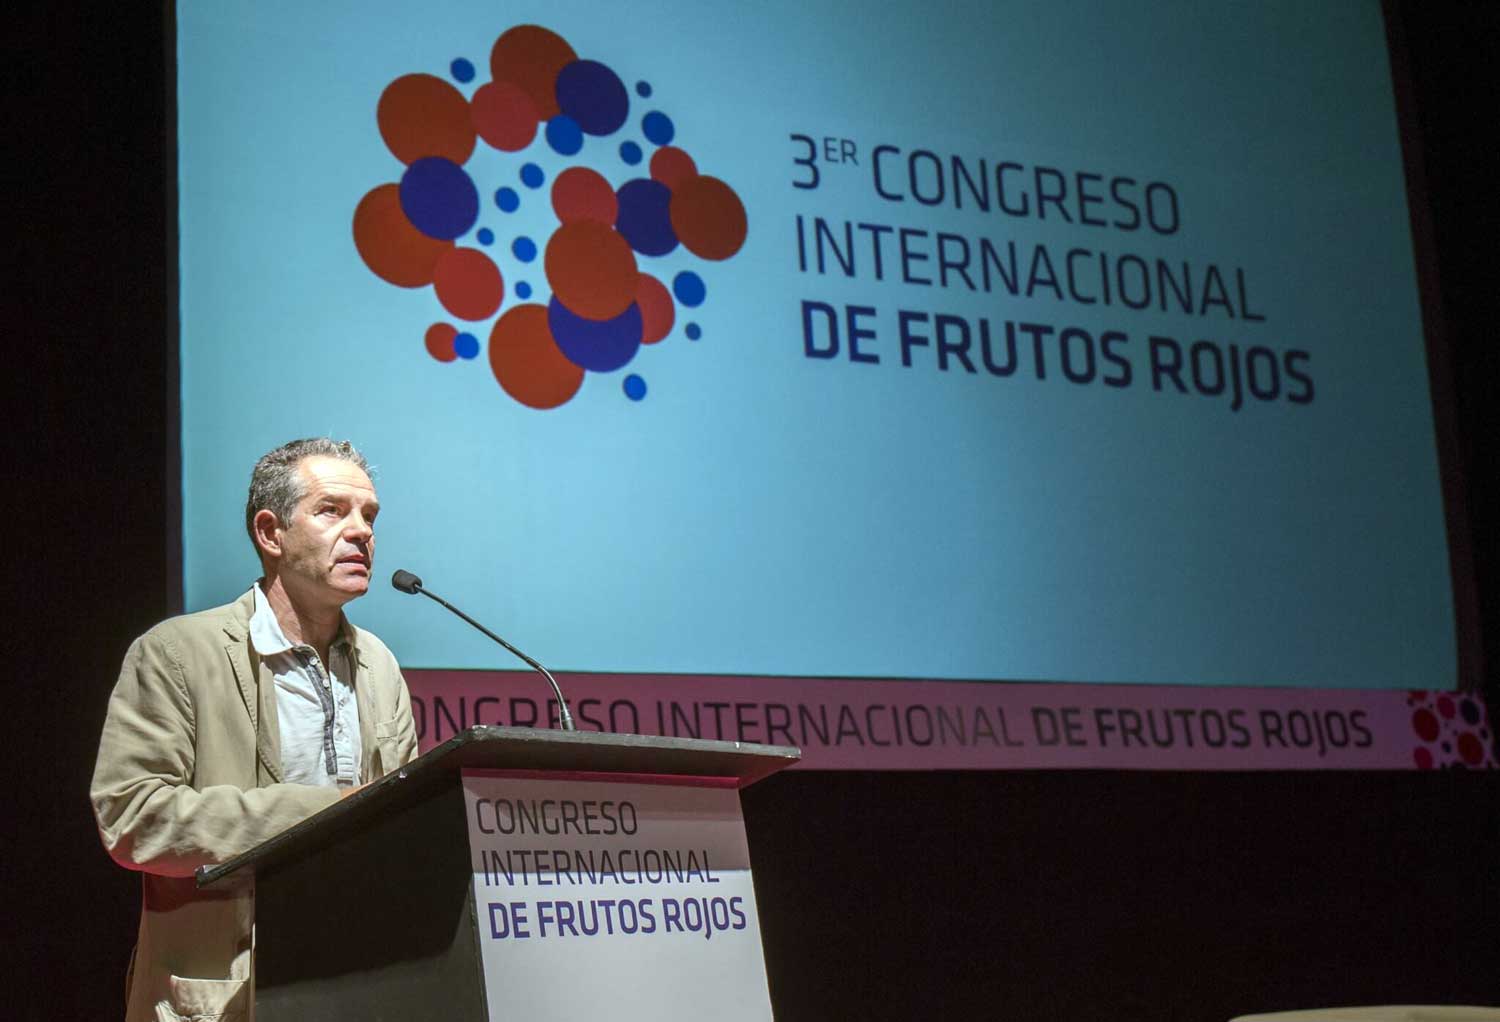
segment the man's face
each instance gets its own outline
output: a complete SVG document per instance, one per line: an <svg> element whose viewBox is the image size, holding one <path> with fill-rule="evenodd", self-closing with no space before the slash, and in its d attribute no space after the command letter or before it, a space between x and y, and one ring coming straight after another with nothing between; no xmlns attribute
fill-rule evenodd
<svg viewBox="0 0 1500 1022"><path fill-rule="evenodd" d="M315 604L339 606L367 592L373 567L374 539L373 526L380 507L371 480L358 466L337 458L316 456L303 459L296 467L306 488L289 521L281 525L282 554L277 568L284 587L294 600Z"/></svg>

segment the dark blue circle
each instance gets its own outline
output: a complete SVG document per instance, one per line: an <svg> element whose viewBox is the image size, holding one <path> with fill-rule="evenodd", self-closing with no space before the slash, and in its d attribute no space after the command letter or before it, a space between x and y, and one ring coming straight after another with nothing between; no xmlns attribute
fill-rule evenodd
<svg viewBox="0 0 1500 1022"><path fill-rule="evenodd" d="M566 114L560 114L547 122L545 137L550 147L559 154L565 156L575 155L582 149L583 135L577 122Z"/></svg>
<svg viewBox="0 0 1500 1022"><path fill-rule="evenodd" d="M627 120L629 103L626 88L612 69L602 63L591 60L576 60L561 69L555 83L555 95L561 112L573 119L585 133L596 136L606 136L618 130Z"/></svg>
<svg viewBox="0 0 1500 1022"><path fill-rule="evenodd" d="M479 197L476 187L462 167L443 157L423 157L410 164L403 175L399 187L400 204L409 221L423 233L440 240L452 240L468 232L477 220L479 209Z"/></svg>
<svg viewBox="0 0 1500 1022"><path fill-rule="evenodd" d="M625 141L620 146L619 152L621 157L624 162L630 165L636 165L641 161L643 154L639 145L633 141Z"/></svg>
<svg viewBox="0 0 1500 1022"><path fill-rule="evenodd" d="M647 82L643 80L637 82L635 88L636 94L643 98L649 98L652 94L652 86Z"/></svg>
<svg viewBox="0 0 1500 1022"><path fill-rule="evenodd" d="M537 248L535 244L529 237L522 236L515 239L512 245L512 251L516 258L523 262L531 262L537 256Z"/></svg>
<svg viewBox="0 0 1500 1022"><path fill-rule="evenodd" d="M694 341L699 340L702 335L701 327L696 322L691 322L686 325L685 332L688 339Z"/></svg>
<svg viewBox="0 0 1500 1022"><path fill-rule="evenodd" d="M495 192L494 201L500 210L507 213L514 212L519 206L520 202L519 195L511 187L501 187Z"/></svg>
<svg viewBox="0 0 1500 1022"><path fill-rule="evenodd" d="M678 241L670 221L671 191L663 184L653 179L632 179L617 189L617 218L615 224L616 229L635 251L643 255L658 256L668 254L677 247Z"/></svg>
<svg viewBox="0 0 1500 1022"><path fill-rule="evenodd" d="M532 293L532 289L528 282L522 281L516 284L514 288L516 295L523 300L529 298Z"/></svg>
<svg viewBox="0 0 1500 1022"><path fill-rule="evenodd" d="M545 175L541 168L535 163L525 163L520 170L520 178L523 184L532 189L540 187L545 182Z"/></svg>
<svg viewBox="0 0 1500 1022"><path fill-rule="evenodd" d="M664 113L657 111L653 111L646 114L642 121L642 130L647 139L657 146L664 146L670 144L675 134L675 128L670 118Z"/></svg>
<svg viewBox="0 0 1500 1022"><path fill-rule="evenodd" d="M450 71L454 79L462 83L467 83L475 77L475 69L472 63L464 58L455 58L450 65Z"/></svg>
<svg viewBox="0 0 1500 1022"><path fill-rule="evenodd" d="M481 244L487 246L491 245L494 240L494 233L488 228L480 228L476 236L477 241Z"/></svg>
<svg viewBox="0 0 1500 1022"><path fill-rule="evenodd" d="M625 377L623 383L623 390L627 397L634 401L641 401L646 395L647 389L646 382L639 375L632 373Z"/></svg>
<svg viewBox="0 0 1500 1022"><path fill-rule="evenodd" d="M1479 722L1480 716L1479 708L1475 701L1469 698L1464 698L1460 705L1460 714L1465 723L1471 726L1475 725Z"/></svg>
<svg viewBox="0 0 1500 1022"><path fill-rule="evenodd" d="M479 354L479 342L475 336L467 332L459 332L454 339L454 350L459 357L465 359L473 359Z"/></svg>
<svg viewBox="0 0 1500 1022"><path fill-rule="evenodd" d="M627 364L639 348L643 334L643 324L639 306L633 302L621 315L609 320L599 321L586 319L571 312L554 296L548 305L548 324L558 347L570 361L584 369L599 372L610 372Z"/></svg>
<svg viewBox="0 0 1500 1022"><path fill-rule="evenodd" d="M673 293L681 304L688 307L697 307L706 299L706 286L703 280L695 273L691 271L682 271L673 278Z"/></svg>

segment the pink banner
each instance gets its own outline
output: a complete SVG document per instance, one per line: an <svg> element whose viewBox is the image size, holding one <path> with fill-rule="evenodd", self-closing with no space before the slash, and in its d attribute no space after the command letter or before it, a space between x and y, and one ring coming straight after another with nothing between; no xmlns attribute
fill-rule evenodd
<svg viewBox="0 0 1500 1022"><path fill-rule="evenodd" d="M1039 769L1084 768L1197 770L1495 768L1500 757L1482 699L1459 692L971 682L688 675L558 674L580 729L800 746L808 769ZM529 672L408 670L422 749L426 750L471 725L556 726L556 706L543 679Z"/></svg>

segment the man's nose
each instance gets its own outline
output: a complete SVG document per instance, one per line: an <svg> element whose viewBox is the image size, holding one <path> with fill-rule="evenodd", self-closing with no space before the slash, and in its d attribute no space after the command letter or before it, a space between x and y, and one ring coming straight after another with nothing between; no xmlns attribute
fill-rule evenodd
<svg viewBox="0 0 1500 1022"><path fill-rule="evenodd" d="M352 541L364 542L373 537L373 524L357 513L351 516L347 522L345 535Z"/></svg>

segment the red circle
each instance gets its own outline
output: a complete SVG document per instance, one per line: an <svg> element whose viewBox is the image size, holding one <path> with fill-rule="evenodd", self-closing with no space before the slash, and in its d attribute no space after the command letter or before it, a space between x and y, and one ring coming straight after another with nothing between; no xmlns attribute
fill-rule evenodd
<svg viewBox="0 0 1500 1022"><path fill-rule="evenodd" d="M671 146L664 146L655 152L650 161L650 174L652 178L666 186L670 191L682 182L697 176L697 168L691 157L682 149Z"/></svg>
<svg viewBox="0 0 1500 1022"><path fill-rule="evenodd" d="M546 275L554 295L568 310L581 317L597 321L612 319L625 311L635 300L638 272L634 254L623 237L606 225L591 221L582 220L561 225L548 242L544 259Z"/></svg>
<svg viewBox="0 0 1500 1022"><path fill-rule="evenodd" d="M1431 770L1434 766L1434 761L1430 750L1424 747L1416 747L1413 752L1413 760L1418 769L1425 770Z"/></svg>
<svg viewBox="0 0 1500 1022"><path fill-rule="evenodd" d="M437 360L445 363L454 361L457 357L454 345L454 340L458 331L451 324L443 323L435 323L426 330L425 339L425 345L430 355Z"/></svg>
<svg viewBox="0 0 1500 1022"><path fill-rule="evenodd" d="M480 137L493 148L508 152L520 151L532 142L537 133L538 119L535 103L520 86L507 82L490 82L480 87L475 93L470 103L472 121Z"/></svg>
<svg viewBox="0 0 1500 1022"><path fill-rule="evenodd" d="M1481 742L1473 733L1465 732L1458 737L1457 744L1457 751L1464 763L1470 766L1478 766L1484 758L1484 748Z"/></svg>
<svg viewBox="0 0 1500 1022"><path fill-rule="evenodd" d="M566 403L578 391L586 372L567 359L557 346L548 326L547 307L537 304L513 306L499 319L492 330L489 345L489 356L493 373L501 386L513 399L531 408L550 409Z"/></svg>
<svg viewBox="0 0 1500 1022"><path fill-rule="evenodd" d="M561 69L576 60L576 53L562 37L547 29L534 25L514 26L502 34L493 46L490 59L493 80L513 83L531 98L539 119L548 120L560 113L555 94L556 80Z"/></svg>
<svg viewBox="0 0 1500 1022"><path fill-rule="evenodd" d="M1430 710L1422 709L1414 713L1412 719L1413 730L1423 741L1430 742L1436 740L1439 734L1440 728L1439 722Z"/></svg>
<svg viewBox="0 0 1500 1022"><path fill-rule="evenodd" d="M353 236L356 247L365 264L380 278L397 286L413 288L432 282L435 265L442 255L454 247L451 241L434 239L423 233L410 223L401 207L398 184L386 184L373 189L358 203L353 220Z"/></svg>
<svg viewBox="0 0 1500 1022"><path fill-rule="evenodd" d="M1456 710L1456 705L1451 697L1444 695L1437 700L1437 707L1438 711L1443 718L1451 720L1455 716Z"/></svg>
<svg viewBox="0 0 1500 1022"><path fill-rule="evenodd" d="M654 277L641 272L638 279L636 302L642 315L643 329L642 344L651 344L660 341L670 333L674 322L675 310L672 297L666 286Z"/></svg>
<svg viewBox="0 0 1500 1022"><path fill-rule="evenodd" d="M618 201L615 191L604 177L592 169L579 166L564 170L554 181L551 192L552 205L559 220L564 223L587 220L607 225L614 225L618 212Z"/></svg>
<svg viewBox="0 0 1500 1022"><path fill-rule="evenodd" d="M748 228L745 210L737 195L729 185L716 178L700 175L683 180L673 189L669 207L671 225L680 241L695 255L708 260L722 260L733 256L744 243Z"/></svg>
<svg viewBox="0 0 1500 1022"><path fill-rule="evenodd" d="M443 79L427 74L409 74L392 81L383 92L377 104L377 122L380 133L392 153L405 165L424 157L443 157L461 165L469 159L475 145L475 133L467 101L459 91Z"/></svg>
<svg viewBox="0 0 1500 1022"><path fill-rule="evenodd" d="M449 313L461 319L472 321L487 319L499 309L503 296L503 283L500 271L485 254L473 248L453 248L439 258L434 268L434 287L439 301Z"/></svg>

